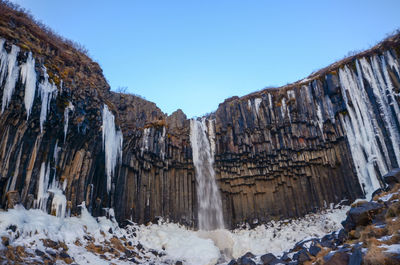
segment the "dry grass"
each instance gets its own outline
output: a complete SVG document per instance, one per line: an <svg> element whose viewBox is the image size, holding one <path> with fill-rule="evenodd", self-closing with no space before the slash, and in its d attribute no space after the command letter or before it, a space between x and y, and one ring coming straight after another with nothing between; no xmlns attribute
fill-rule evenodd
<svg viewBox="0 0 400 265"><path fill-rule="evenodd" d="M9 42L18 46L23 50L32 52L35 58L45 64L51 79L58 85L61 78L66 85L75 84L75 87L91 87L95 89L110 89L102 73L102 71L98 63L92 61L87 54L87 50L80 44L62 37L41 22L36 20L25 10L14 4L4 0L0 0L0 37L5 39ZM74 89L74 87L69 88Z"/></svg>
<svg viewBox="0 0 400 265"><path fill-rule="evenodd" d="M380 247L376 245L372 245L364 257L363 262L364 260L364 265L394 265L398 264L398 261L394 260L389 253L384 253L385 249Z"/></svg>

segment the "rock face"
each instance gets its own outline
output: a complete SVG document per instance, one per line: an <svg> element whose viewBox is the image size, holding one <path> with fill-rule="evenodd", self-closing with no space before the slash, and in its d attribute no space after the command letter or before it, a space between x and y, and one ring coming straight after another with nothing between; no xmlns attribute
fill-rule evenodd
<svg viewBox="0 0 400 265"><path fill-rule="evenodd" d="M190 138L190 121L180 109L168 117L156 105L137 96L111 92L99 66L68 43L37 26L28 16L0 4L0 93L2 112L0 116L0 188L2 209L20 201L27 207L38 207L56 214L77 212L83 200L93 215L105 214L104 209L113 208L118 221L129 219L144 224L161 216L189 226L197 226L197 196ZM395 35L368 51L335 64L314 74L307 79L281 88L267 89L241 98L235 97L224 101L215 112L205 117L217 182L220 188L226 226L233 227L244 222L254 224L274 219L301 216L311 211L345 199L350 200L366 195L382 185L381 177L391 169L400 166L400 113L399 109L400 71L400 35ZM121 130L123 137L122 159L117 159L112 176L108 178L105 160L107 150L104 146L102 136L104 129L102 117L106 105L115 122L115 131Z"/></svg>

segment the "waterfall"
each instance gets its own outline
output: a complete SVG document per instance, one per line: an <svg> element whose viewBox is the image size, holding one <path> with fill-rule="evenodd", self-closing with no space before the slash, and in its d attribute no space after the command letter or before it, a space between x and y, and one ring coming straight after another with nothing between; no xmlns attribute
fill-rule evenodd
<svg viewBox="0 0 400 265"><path fill-rule="evenodd" d="M224 224L222 212L222 203L218 187L216 183L213 165L214 160L212 155L209 141L206 135L206 128L205 121L203 118L203 122L195 120L190 120L190 138L193 154L193 162L195 167L195 171L197 187L198 211L199 230L212 230L224 228Z"/></svg>

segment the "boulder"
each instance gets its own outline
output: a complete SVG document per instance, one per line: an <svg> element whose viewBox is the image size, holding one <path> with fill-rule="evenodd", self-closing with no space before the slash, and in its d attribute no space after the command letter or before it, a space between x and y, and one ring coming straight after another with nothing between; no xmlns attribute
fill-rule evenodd
<svg viewBox="0 0 400 265"><path fill-rule="evenodd" d="M315 245L312 245L309 249L309 253L313 256L317 256L318 254L321 250L321 248Z"/></svg>
<svg viewBox="0 0 400 265"><path fill-rule="evenodd" d="M10 191L6 193L7 202L7 206L6 204L7 209L13 209L15 205L19 204L20 202L20 195L18 191Z"/></svg>
<svg viewBox="0 0 400 265"><path fill-rule="evenodd" d="M238 265L256 265L256 264L251 258L243 256L244 257L239 258L238 261Z"/></svg>
<svg viewBox="0 0 400 265"><path fill-rule="evenodd" d="M266 254L261 256L261 260L263 265L271 265L279 263L280 260L276 258L276 256L274 254L270 253Z"/></svg>
<svg viewBox="0 0 400 265"><path fill-rule="evenodd" d="M299 251L293 255L293 260L297 260L298 264L302 264L307 261L311 260L311 257L310 259L309 254L307 250L304 249Z"/></svg>
<svg viewBox="0 0 400 265"><path fill-rule="evenodd" d="M398 183L400 183L400 168L395 168L383 176L383 181L390 187Z"/></svg>
<svg viewBox="0 0 400 265"><path fill-rule="evenodd" d="M355 248L354 248L349 259L349 261L348 265L361 265L362 263L362 255L361 248L359 247Z"/></svg>
<svg viewBox="0 0 400 265"><path fill-rule="evenodd" d="M358 226L364 226L370 224L374 216L380 212L384 207L383 205L378 203L372 202L367 202L358 206L351 208L347 215L347 216L346 220L342 222L342 224L346 232L348 232L354 229Z"/></svg>

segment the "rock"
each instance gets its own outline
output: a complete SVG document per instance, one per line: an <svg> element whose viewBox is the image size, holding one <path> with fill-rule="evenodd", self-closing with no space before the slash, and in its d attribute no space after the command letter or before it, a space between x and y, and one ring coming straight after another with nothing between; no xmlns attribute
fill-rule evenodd
<svg viewBox="0 0 400 265"><path fill-rule="evenodd" d="M293 255L293 260L295 260L299 263L297 264L302 264L307 261L311 260L311 259L308 254L307 250L304 249L299 251Z"/></svg>
<svg viewBox="0 0 400 265"><path fill-rule="evenodd" d="M309 248L309 253L313 256L317 256L318 254L321 250L321 248L317 246L313 245Z"/></svg>
<svg viewBox="0 0 400 265"><path fill-rule="evenodd" d="M183 265L183 262L181 261L176 261L175 265Z"/></svg>
<svg viewBox="0 0 400 265"><path fill-rule="evenodd" d="M335 240L336 240L334 236L335 235L330 234L328 235L326 235L321 239L320 244L321 246L334 249L335 247Z"/></svg>
<svg viewBox="0 0 400 265"><path fill-rule="evenodd" d="M278 263L279 259L275 258L277 257L271 253L269 253L261 256L261 260L263 263L263 265L273 265L277 263Z"/></svg>
<svg viewBox="0 0 400 265"><path fill-rule="evenodd" d="M348 265L349 259L349 254L345 252L337 252L324 264L327 265Z"/></svg>
<svg viewBox="0 0 400 265"><path fill-rule="evenodd" d="M354 248L349 259L349 261L348 265L361 265L362 263L362 255L361 248L359 247L355 248Z"/></svg>
<svg viewBox="0 0 400 265"><path fill-rule="evenodd" d="M9 243L9 238L5 236L2 236L1 239L2 243L6 248L8 246L10 242Z"/></svg>
<svg viewBox="0 0 400 265"><path fill-rule="evenodd" d="M46 254L44 252L37 249L36 248L35 253L36 255L42 257Z"/></svg>
<svg viewBox="0 0 400 265"><path fill-rule="evenodd" d="M17 228L17 226L15 225L11 225L7 227L7 230L11 230L12 232L16 232Z"/></svg>
<svg viewBox="0 0 400 265"><path fill-rule="evenodd" d="M397 168L393 169L382 177L383 181L388 185L391 187L396 184L399 183L400 183L400 168Z"/></svg>
<svg viewBox="0 0 400 265"><path fill-rule="evenodd" d="M337 237L337 244L342 244L347 240L348 236L345 230L344 229L340 229L342 230L339 230Z"/></svg>
<svg viewBox="0 0 400 265"><path fill-rule="evenodd" d="M384 207L383 205L378 203L372 202L366 202L361 205L351 208L349 212L348 213L346 220L342 222L344 229L348 232L354 229L358 226L364 226L370 224L374 216L380 212Z"/></svg>
<svg viewBox="0 0 400 265"><path fill-rule="evenodd" d="M250 252L248 252L241 257L251 258L254 258L256 256Z"/></svg>
<svg viewBox="0 0 400 265"><path fill-rule="evenodd" d="M232 260L227 264L230 265L238 265L238 264L236 260Z"/></svg>
<svg viewBox="0 0 400 265"><path fill-rule="evenodd" d="M238 265L256 265L256 263L254 261L247 257L244 256L238 259Z"/></svg>
<svg viewBox="0 0 400 265"><path fill-rule="evenodd" d="M7 209L13 209L15 205L19 204L20 202L20 195L18 191L10 191L6 193L7 202L7 206L6 204Z"/></svg>

